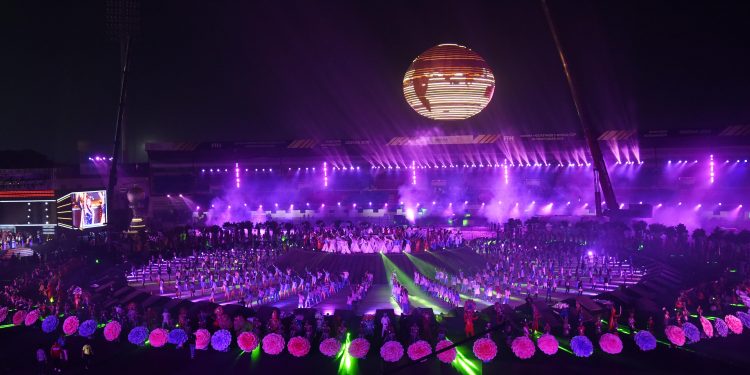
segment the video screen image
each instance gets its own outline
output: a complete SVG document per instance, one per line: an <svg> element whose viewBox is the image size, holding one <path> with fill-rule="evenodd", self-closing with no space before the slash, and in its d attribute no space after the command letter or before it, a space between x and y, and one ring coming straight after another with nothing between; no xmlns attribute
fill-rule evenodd
<svg viewBox="0 0 750 375"><path fill-rule="evenodd" d="M102 190L94 190L96 191L75 192L69 193L58 200L58 211L64 214L58 216L58 225L69 228L82 230L87 228L102 227L107 224L107 206L106 191Z"/></svg>

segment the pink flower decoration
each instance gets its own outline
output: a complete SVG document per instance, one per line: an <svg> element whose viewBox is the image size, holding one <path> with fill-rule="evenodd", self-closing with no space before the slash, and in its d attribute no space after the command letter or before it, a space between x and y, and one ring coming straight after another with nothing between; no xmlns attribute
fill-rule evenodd
<svg viewBox="0 0 750 375"><path fill-rule="evenodd" d="M670 342L677 346L684 346L686 339L684 332L679 326L670 325L665 328L665 333Z"/></svg>
<svg viewBox="0 0 750 375"><path fill-rule="evenodd" d="M289 353L298 358L306 356L309 352L311 346L309 341L305 337L297 336L291 338L288 343L287 346Z"/></svg>
<svg viewBox="0 0 750 375"><path fill-rule="evenodd" d="M700 318L700 322L704 332L708 338L712 338L714 333L713 325L711 323L708 319L702 316Z"/></svg>
<svg viewBox="0 0 750 375"><path fill-rule="evenodd" d="M559 347L559 343L553 335L549 334L543 334L537 341L537 345L542 352L547 355L553 355L557 353Z"/></svg>
<svg viewBox="0 0 750 375"><path fill-rule="evenodd" d="M195 332L196 340L196 349L203 350L207 349L211 339L211 335L209 331L205 329L199 329Z"/></svg>
<svg viewBox="0 0 750 375"><path fill-rule="evenodd" d="M452 363L455 359L457 355L456 348L454 347L444 352L437 354L439 360L444 363ZM454 344L448 339L439 341L436 346L436 351L438 351Z"/></svg>
<svg viewBox="0 0 750 375"><path fill-rule="evenodd" d="M159 328L155 328L157 329L152 330L150 334L148 339L151 346L158 348L163 346L167 343L168 333L165 329Z"/></svg>
<svg viewBox="0 0 750 375"><path fill-rule="evenodd" d="M334 338L329 338L322 341L319 346L319 349L322 354L328 357L334 357L340 351L341 347L341 343Z"/></svg>
<svg viewBox="0 0 750 375"><path fill-rule="evenodd" d="M285 342L284 338L280 335L275 333L272 333L265 336L262 340L262 348L265 353L272 355L276 355L280 354L283 350L285 346Z"/></svg>
<svg viewBox="0 0 750 375"><path fill-rule="evenodd" d="M4 308L0 308L0 323L4 322L7 317L8 312L8 308L6 307L2 307Z"/></svg>
<svg viewBox="0 0 750 375"><path fill-rule="evenodd" d="M25 319L26 314L25 310L19 310L12 316L12 321L14 325L19 325L23 323Z"/></svg>
<svg viewBox="0 0 750 375"><path fill-rule="evenodd" d="M617 335L610 333L606 333L599 338L599 344L603 351L609 354L618 354L623 350L623 345L621 339ZM683 334L684 337L684 331Z"/></svg>
<svg viewBox="0 0 750 375"><path fill-rule="evenodd" d="M107 341L112 341L116 340L119 336L122 328L119 322L115 321L111 321L105 325L104 330L104 336Z"/></svg>
<svg viewBox="0 0 750 375"><path fill-rule="evenodd" d="M39 318L39 310L35 309L28 313L25 317L24 322L26 326L30 326L37 322Z"/></svg>
<svg viewBox="0 0 750 375"><path fill-rule="evenodd" d="M497 347L495 343L491 339L487 338L482 338L474 342L473 349L474 354L477 358L484 362L488 362L492 360L496 356L497 352Z"/></svg>
<svg viewBox="0 0 750 375"><path fill-rule="evenodd" d="M382 346L380 350L380 354L384 361L389 362L396 362L400 360L403 356L404 350L403 346L397 341L388 341Z"/></svg>
<svg viewBox="0 0 750 375"><path fill-rule="evenodd" d="M735 334L741 334L743 331L743 325L740 319L735 316L730 314L725 316L724 320L727 325L728 326L730 331Z"/></svg>
<svg viewBox="0 0 750 375"><path fill-rule="evenodd" d="M363 338L357 338L350 343L349 348L349 354L355 358L360 359L365 357L369 351L370 347L370 342Z"/></svg>
<svg viewBox="0 0 750 375"><path fill-rule="evenodd" d="M432 347L428 342L423 340L419 340L408 347L407 352L408 355L411 360L416 361L421 359L431 354L432 352Z"/></svg>
<svg viewBox="0 0 750 375"><path fill-rule="evenodd" d="M240 349L246 352L251 352L257 347L259 343L259 339L254 333L250 332L242 332L237 338L237 343Z"/></svg>
<svg viewBox="0 0 750 375"><path fill-rule="evenodd" d="M536 348L532 340L525 336L519 336L513 340L511 346L512 350L517 357L521 359L528 359L532 357L535 353Z"/></svg>
<svg viewBox="0 0 750 375"><path fill-rule="evenodd" d="M63 325L63 332L67 335L71 335L77 332L79 325L79 321L77 317L75 316L69 316L64 320Z"/></svg>

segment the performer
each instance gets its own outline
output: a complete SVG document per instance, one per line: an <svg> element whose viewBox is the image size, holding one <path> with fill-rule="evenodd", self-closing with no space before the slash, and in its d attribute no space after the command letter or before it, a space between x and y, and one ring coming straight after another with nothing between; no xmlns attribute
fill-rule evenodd
<svg viewBox="0 0 750 375"><path fill-rule="evenodd" d="M473 310L469 310L464 313L465 327L465 333L467 337L471 337L475 335L474 325L474 321L478 319Z"/></svg>

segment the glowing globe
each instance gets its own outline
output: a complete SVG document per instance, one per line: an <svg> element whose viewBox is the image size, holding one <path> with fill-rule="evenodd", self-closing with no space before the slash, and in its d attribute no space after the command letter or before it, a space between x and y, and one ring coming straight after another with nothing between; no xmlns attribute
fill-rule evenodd
<svg viewBox="0 0 750 375"><path fill-rule="evenodd" d="M403 79L403 90L406 101L420 115L436 120L457 120L464 119L474 116L486 107L492 98L495 86L495 81L493 73L483 58L473 51L466 47L454 44L441 44L429 49L413 60Z"/></svg>

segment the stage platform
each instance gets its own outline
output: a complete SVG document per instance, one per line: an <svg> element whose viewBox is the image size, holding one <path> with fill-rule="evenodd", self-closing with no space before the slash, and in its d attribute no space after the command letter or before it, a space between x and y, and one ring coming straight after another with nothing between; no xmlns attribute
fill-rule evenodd
<svg viewBox="0 0 750 375"><path fill-rule="evenodd" d="M299 273L326 269L334 276L348 270L351 282L358 282L367 271L373 273L373 285L362 301L351 307L346 304L350 289L346 287L311 307L332 314L337 310L353 310L354 315L373 314L380 309L392 309L399 315L402 311L391 294L391 275L396 272L399 283L406 286L409 292L411 308L431 308L435 314L450 314L455 307L440 299L432 296L415 285L413 281L414 272L418 271L431 277L429 270L438 267L452 273L463 271L469 275L485 266L485 258L467 249L451 249L437 252L428 252L416 254L341 254L292 250L277 260L276 265L282 270L288 268ZM602 293L616 291L621 285L630 286L639 282L644 275L642 268L637 268L633 275L626 274L624 278L615 277L610 285L592 284L585 277L583 295L591 297ZM142 284L142 268L136 274L127 276L129 285L138 290L156 296L175 298L173 279L165 284L165 293L160 295L157 282L148 281ZM298 296L294 294L270 301L264 301L261 305L272 306L288 312L298 308ZM474 300L480 309L488 307L498 301L495 297L487 298L483 290L477 297L471 290L461 294L461 306L468 299ZM550 305L577 296L577 289L573 284L570 293L565 293L564 287L558 287L552 294L551 302L544 302ZM514 308L524 303L528 287L523 283L520 292L513 290L508 304ZM217 290L215 297L216 303L222 305L238 304L238 299L229 299ZM193 302L208 302L210 295L198 293L196 296L184 299ZM614 275L622 267L629 268L630 264L614 264ZM546 289L541 288L537 302L545 299ZM257 301L252 301L249 307L258 307ZM156 272L156 268L152 267L145 272ZM167 274L161 274L162 279L167 279Z"/></svg>

